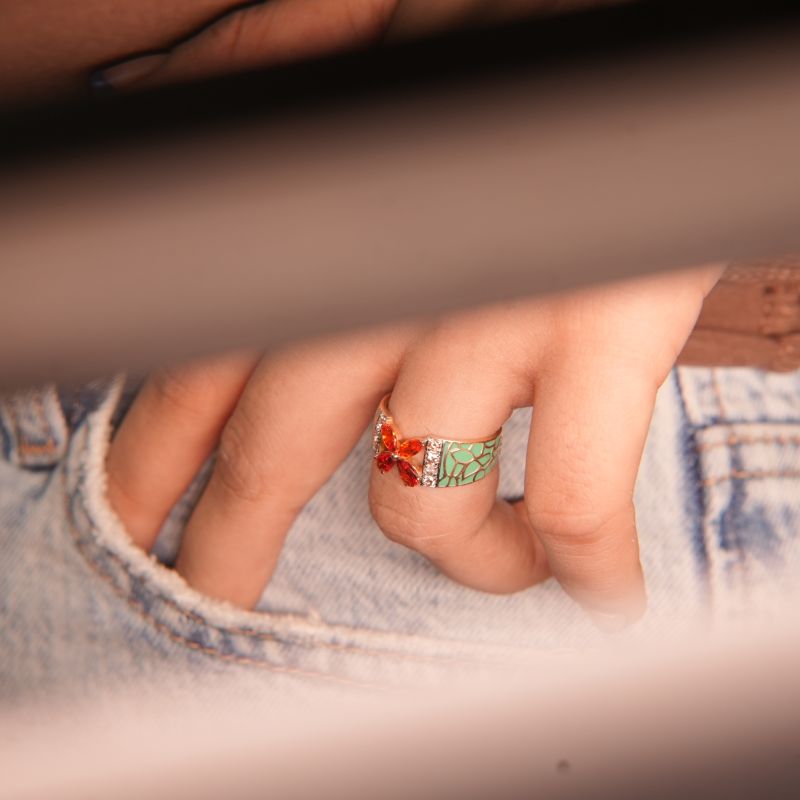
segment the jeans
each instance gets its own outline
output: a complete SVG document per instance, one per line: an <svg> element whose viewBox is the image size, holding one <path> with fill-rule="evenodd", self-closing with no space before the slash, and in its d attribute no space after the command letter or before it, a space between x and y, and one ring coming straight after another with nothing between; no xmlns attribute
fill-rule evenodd
<svg viewBox="0 0 800 800"><path fill-rule="evenodd" d="M337 472L300 515L289 536L277 570L254 612L245 612L198 595L170 568L184 523L209 471L207 466L165 523L152 557L135 548L105 498L104 458L123 391L118 379L69 393L50 387L0 400L0 700L5 703L60 697L85 698L120 684L152 685L168 678L179 691L214 680L256 697L315 685L356 686L433 679L483 662L601 646L605 638L553 580L514 596L490 596L451 583L422 557L386 540L371 520L366 500L371 455L369 431ZM649 594L649 612L630 635L648 637L713 627L777 611L800 582L800 372L781 375L746 369L675 369L660 391L635 495L642 558ZM517 411L506 426L499 493L508 498L521 496L530 409Z"/></svg>

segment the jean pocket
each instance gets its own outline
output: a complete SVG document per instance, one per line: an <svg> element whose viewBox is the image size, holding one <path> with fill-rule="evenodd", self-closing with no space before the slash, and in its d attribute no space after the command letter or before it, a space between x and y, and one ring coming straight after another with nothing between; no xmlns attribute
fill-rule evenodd
<svg viewBox="0 0 800 800"><path fill-rule="evenodd" d="M711 425L697 432L696 437L702 485L703 511L702 530L711 602L716 615L730 619L768 615L781 610L800 585L800 423L743 422Z"/></svg>
<svg viewBox="0 0 800 800"><path fill-rule="evenodd" d="M104 647L102 653L112 670L112 663L134 664L140 672L149 663L168 662L174 671L196 676L217 672L223 664L261 674L348 684L387 684L452 674L453 669L472 670L485 667L487 662L504 663L511 649L480 646L472 642L437 639L329 623L318 617L265 612L248 612L202 596L183 581L179 575L135 546L106 500L104 464L115 406L122 389L118 383L103 406L88 415L74 433L60 474L66 506L66 540L78 551L92 579L83 592L72 590L72 616L107 620L102 630L86 630L94 640L107 635L115 647Z"/></svg>

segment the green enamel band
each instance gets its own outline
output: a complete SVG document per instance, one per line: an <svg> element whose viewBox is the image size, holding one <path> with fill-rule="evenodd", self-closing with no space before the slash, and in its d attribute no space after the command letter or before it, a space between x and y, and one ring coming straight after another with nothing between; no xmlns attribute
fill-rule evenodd
<svg viewBox="0 0 800 800"><path fill-rule="evenodd" d="M501 434L490 440L481 442L461 442L446 440L442 440L442 449L437 482L437 487L451 487L468 485L476 482L484 478L497 466L502 440Z"/></svg>

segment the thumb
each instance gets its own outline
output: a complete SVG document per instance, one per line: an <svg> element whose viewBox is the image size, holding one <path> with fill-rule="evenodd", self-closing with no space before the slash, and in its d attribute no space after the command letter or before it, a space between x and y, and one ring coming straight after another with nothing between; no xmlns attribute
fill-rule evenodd
<svg viewBox="0 0 800 800"><path fill-rule="evenodd" d="M94 79L95 86L116 90L141 89L205 78L232 72L245 71L312 57L378 41L387 27L398 0L273 0L267 3L247 7L228 14L169 52L146 55L120 63L98 74Z"/></svg>

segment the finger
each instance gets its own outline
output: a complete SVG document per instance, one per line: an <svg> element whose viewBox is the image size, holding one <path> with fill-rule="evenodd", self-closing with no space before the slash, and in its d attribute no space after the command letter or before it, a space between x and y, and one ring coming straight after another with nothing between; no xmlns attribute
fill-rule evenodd
<svg viewBox="0 0 800 800"><path fill-rule="evenodd" d="M572 353L538 381L527 459L525 500L531 525L544 546L551 570L567 591L593 614L601 626L617 629L638 618L645 610L646 598L640 561L633 500L634 485L655 401L657 384L640 365L615 358L616 350L600 347L596 352Z"/></svg>
<svg viewBox="0 0 800 800"><path fill-rule="evenodd" d="M239 4L237 0L122 0L85 0L68 4L60 0L27 0L23 3L0 3L0 96L5 99L28 98L39 93L85 91L86 74L99 65L133 52L169 47L177 40L221 13Z"/></svg>
<svg viewBox="0 0 800 800"><path fill-rule="evenodd" d="M384 533L392 540L422 553L455 581L486 592L507 593L526 588L548 577L548 570L543 551L533 534L526 516L496 497L499 468L474 484L444 488L406 487L396 468L382 474L376 466L371 482L370 503L373 516ZM401 438L433 436L461 441L489 437L508 419L514 407L529 405L529 379L507 362L509 354L520 352L518 342L507 338L494 326L495 335L481 339L480 334L493 324L491 319L465 317L454 325L438 329L407 354L388 405ZM464 353L463 359L453 359L454 351Z"/></svg>
<svg viewBox="0 0 800 800"><path fill-rule="evenodd" d="M268 3L250 7L231 13L167 54L148 56L123 63L104 72L103 79L115 89L142 88L186 81L233 72L250 70L280 63L302 59L370 43L379 39L388 23L397 0L273 0Z"/></svg>
<svg viewBox="0 0 800 800"><path fill-rule="evenodd" d="M708 264L700 267L660 274L566 296L552 302L550 320L556 337L538 366L534 413L528 451L525 499L533 529L543 542L552 571L568 592L593 613L600 626L616 630L643 615L647 603L640 561L633 500L635 483L659 387L668 374L695 323L705 297L725 270L722 264Z"/></svg>
<svg viewBox="0 0 800 800"><path fill-rule="evenodd" d="M387 38L397 38L427 34L465 25L483 25L508 21L531 14L561 12L585 6L611 5L625 0L529 0L438 0L434 4L428 0L403 0L392 19Z"/></svg>
<svg viewBox="0 0 800 800"><path fill-rule="evenodd" d="M423 35L452 28L459 25L487 23L523 15L530 12L542 9L552 9L552 0L472 0L437 0L436 4L425 0L405 0L399 4L393 17L387 36L394 39L417 35Z"/></svg>
<svg viewBox="0 0 800 800"><path fill-rule="evenodd" d="M215 447L221 431L258 360L256 353L237 353L158 372L145 383L112 440L107 459L107 497L136 544L146 550L151 548L166 517Z"/></svg>
<svg viewBox="0 0 800 800"><path fill-rule="evenodd" d="M323 342L294 347L261 362L222 435L217 462L209 483L187 525L175 568L199 591L249 609L256 604L275 567L284 537L299 511L342 462L368 426L380 397L391 386L409 331L398 327L370 333L342 336Z"/></svg>

